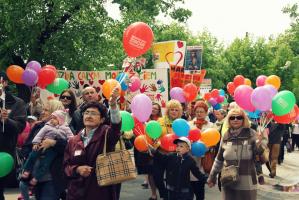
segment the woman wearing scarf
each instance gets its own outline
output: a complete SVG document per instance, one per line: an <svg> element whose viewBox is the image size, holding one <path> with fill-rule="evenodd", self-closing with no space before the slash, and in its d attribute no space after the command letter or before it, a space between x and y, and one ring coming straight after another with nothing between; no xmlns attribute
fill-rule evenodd
<svg viewBox="0 0 299 200"><path fill-rule="evenodd" d="M208 121L207 122L208 111L208 107L206 103L202 101L200 101L196 103L194 107L195 117L192 121L189 122L191 130L192 129L197 128L201 130L201 132L209 128L216 128L216 126L212 123ZM204 196L205 190L205 183L200 181L191 174L190 179L191 177L191 183L193 191L196 197L196 200L203 200L205 195ZM203 158L195 157L194 158L196 161L199 168L202 169L202 172L207 173L209 172L203 169L202 168L202 162L207 162L202 159ZM210 155L212 150L211 150L206 153L205 157L212 156Z"/></svg>

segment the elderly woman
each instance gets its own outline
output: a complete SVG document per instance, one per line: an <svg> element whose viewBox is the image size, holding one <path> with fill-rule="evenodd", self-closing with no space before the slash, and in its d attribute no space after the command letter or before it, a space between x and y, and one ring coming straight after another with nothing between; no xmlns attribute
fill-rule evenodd
<svg viewBox="0 0 299 200"><path fill-rule="evenodd" d="M229 128L227 132L223 135L220 146L219 151L215 160L213 166L212 170L208 179L208 185L211 187L215 185L216 181L216 177L219 172L225 167L229 166L234 165L238 167L239 179L237 182L229 184L224 185L222 191L222 196L224 200L232 200L236 199L249 200L257 200L257 181L254 161L255 161L256 138L255 137L256 134L254 130L250 129L250 123L248 118L244 111L239 108L235 108L230 110L226 118ZM223 172L222 174L223 178L224 176Z"/></svg>
<svg viewBox="0 0 299 200"><path fill-rule="evenodd" d="M208 107L206 103L202 101L198 101L194 106L194 108L195 118L191 121L189 122L191 130L192 129L197 128L201 130L202 131L204 131L209 128L216 128L216 126L212 123L208 121L207 122L208 111ZM201 200L204 199L205 187L205 183L200 181L195 177L191 174L190 178L193 192L195 195L197 200ZM197 166L202 169L202 165L204 164L208 167L205 167L203 172L209 173L207 172L210 171L210 170L212 163L210 160L212 160L214 156L214 155L212 151L214 150L212 148L210 151L206 153L205 157L203 158L194 157L195 161L197 162ZM207 157L209 157L212 159L207 159ZM208 170L206 169L205 168L209 168ZM207 163L210 162L211 164Z"/></svg>
<svg viewBox="0 0 299 200"><path fill-rule="evenodd" d="M183 113L183 110L180 102L176 100L171 100L167 102L166 106L165 115L161 117L157 120L160 124L162 128L162 137L167 134L169 134L173 133L172 126L173 121L181 117ZM168 194L165 186L164 179L165 166L163 165L154 157L153 171L153 175L155 184L159 191L160 197L161 198L165 199L169 198L167 196ZM160 148L158 149L161 153L165 154L167 153L166 151Z"/></svg>
<svg viewBox="0 0 299 200"><path fill-rule="evenodd" d="M82 109L84 128L79 133L79 134L70 139L64 154L64 169L66 176L69 178L67 200L96 200L100 198L102 200L117 200L116 185L106 186L98 186L95 170L96 166L96 157L103 152L105 140L105 136L107 133L107 151L109 152L113 151L120 136L121 122L120 112L117 106L117 99L119 95L118 89L116 87L112 92L109 102L110 106L110 115L111 125L106 125L103 123L107 117L107 110L104 105L93 101L86 103Z"/></svg>
<svg viewBox="0 0 299 200"><path fill-rule="evenodd" d="M37 200L41 200L45 199L50 200L55 200L59 199L59 197L63 195L66 187L65 182L63 178L62 164L64 148L65 148L67 141L62 139L55 140L49 139L45 139L42 143L40 148L48 148L52 146L57 155L51 165L50 171L46 173L42 179L37 184L35 187L35 195ZM57 100L48 100L43 107L40 117L41 121L36 123L34 127L32 128L30 133L22 148L21 152L23 157L27 158L29 154L32 150L32 141L41 128L43 128L47 122L51 119L51 115L54 111L63 109L64 108L61 102ZM20 181L20 189L26 191L28 186L27 182ZM24 193L24 199L29 199L25 191ZM33 170L33 174L35 173Z"/></svg>

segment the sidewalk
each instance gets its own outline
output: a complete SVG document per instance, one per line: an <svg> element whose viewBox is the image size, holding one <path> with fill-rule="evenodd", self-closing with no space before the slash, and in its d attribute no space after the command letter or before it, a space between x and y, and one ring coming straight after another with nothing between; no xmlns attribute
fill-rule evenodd
<svg viewBox="0 0 299 200"><path fill-rule="evenodd" d="M299 199L299 151L297 150L288 154L285 150L285 156L284 160L282 164L277 166L277 173L276 171L277 176L273 179L268 176L269 171L265 165L263 165L263 171L265 179L265 185L258 185L258 196L264 199L278 199Z"/></svg>

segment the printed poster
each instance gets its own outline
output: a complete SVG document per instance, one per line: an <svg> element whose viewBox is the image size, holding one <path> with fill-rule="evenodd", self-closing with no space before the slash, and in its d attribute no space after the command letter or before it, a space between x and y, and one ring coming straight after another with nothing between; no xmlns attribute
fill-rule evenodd
<svg viewBox="0 0 299 200"><path fill-rule="evenodd" d="M169 65L183 66L184 64L186 46L186 42L185 41L173 40L174 41L169 41L154 43L153 46L153 57L154 67L157 68L168 68L171 66Z"/></svg>
<svg viewBox="0 0 299 200"><path fill-rule="evenodd" d="M193 70L199 70L201 69L202 61L202 50L203 50L202 46L187 46L187 49L185 59L185 65L184 63L185 69L186 71Z"/></svg>

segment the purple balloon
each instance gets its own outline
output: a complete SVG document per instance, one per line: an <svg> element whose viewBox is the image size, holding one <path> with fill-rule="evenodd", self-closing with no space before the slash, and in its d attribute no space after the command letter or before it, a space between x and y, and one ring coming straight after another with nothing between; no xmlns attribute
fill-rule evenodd
<svg viewBox="0 0 299 200"><path fill-rule="evenodd" d="M271 99L278 93L277 89L272 85L264 85L263 87L267 89L268 90L271 97Z"/></svg>
<svg viewBox="0 0 299 200"><path fill-rule="evenodd" d="M39 62L35 61L30 61L28 64L27 62L26 69L30 69L34 71L38 74L40 72L41 68L41 64Z"/></svg>
<svg viewBox="0 0 299 200"><path fill-rule="evenodd" d="M178 87L175 87L170 90L170 95L171 99L173 99L177 100L181 103L185 103L186 101L185 97L184 96L184 92L182 88Z"/></svg>
<svg viewBox="0 0 299 200"><path fill-rule="evenodd" d="M133 98L131 104L131 110L134 116L141 122L146 122L149 118L152 112L152 102L150 98L147 95L143 94L139 94L134 97Z"/></svg>
<svg viewBox="0 0 299 200"><path fill-rule="evenodd" d="M207 101L213 106L214 106L218 103L216 99L215 98L211 98Z"/></svg>
<svg viewBox="0 0 299 200"><path fill-rule="evenodd" d="M268 89L263 86L264 87L258 87L254 89L251 95L251 101L255 108L261 111L267 111L271 109L272 105L272 98Z"/></svg>
<svg viewBox="0 0 299 200"><path fill-rule="evenodd" d="M253 91L253 90L250 86L246 85L241 85L237 87L234 93L234 97L235 101L238 105L239 106L245 110L252 112L255 111L255 107L254 106L251 102L251 95Z"/></svg>
<svg viewBox="0 0 299 200"><path fill-rule="evenodd" d="M22 75L22 79L25 85L29 86L33 86L36 85L36 84L38 80L38 76L36 72L34 70L30 69L26 69L23 73Z"/></svg>

